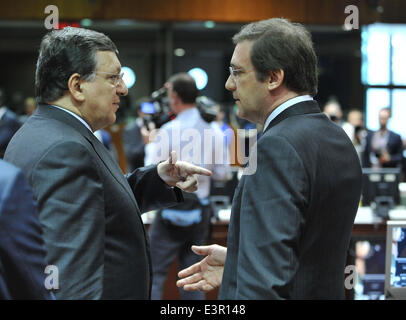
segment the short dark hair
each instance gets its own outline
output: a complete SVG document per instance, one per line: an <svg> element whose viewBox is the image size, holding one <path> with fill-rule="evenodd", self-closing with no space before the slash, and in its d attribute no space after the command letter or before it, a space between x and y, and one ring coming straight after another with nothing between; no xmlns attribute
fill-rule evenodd
<svg viewBox="0 0 406 320"><path fill-rule="evenodd" d="M178 94L183 103L195 103L196 99L198 95L198 90L194 78L187 73L179 73L170 77L168 81L172 86L172 90Z"/></svg>
<svg viewBox="0 0 406 320"><path fill-rule="evenodd" d="M79 73L83 79L91 80L93 73L96 69L97 65L96 55L97 51L111 51L118 54L118 50L109 37L102 33L91 30L79 28L67 27L61 30L54 30L46 34L42 40L40 48L35 77L35 89L38 102L50 102L62 97L68 88L68 81L71 75L75 73Z"/></svg>
<svg viewBox="0 0 406 320"><path fill-rule="evenodd" d="M259 81L264 81L271 71L284 70L284 83L286 87L295 92L303 94L305 93L315 96L317 93L318 77L317 72L317 58L314 49L310 33L300 24L291 22L285 19L275 18L256 22L243 26L239 33L233 36L234 45L246 40L254 42L251 51L251 61L256 71L256 76Z"/></svg>
<svg viewBox="0 0 406 320"><path fill-rule="evenodd" d="M390 107L383 107L385 108L381 108L379 111L380 114L382 111L385 111L389 113L389 117L393 116L392 115L392 111Z"/></svg>

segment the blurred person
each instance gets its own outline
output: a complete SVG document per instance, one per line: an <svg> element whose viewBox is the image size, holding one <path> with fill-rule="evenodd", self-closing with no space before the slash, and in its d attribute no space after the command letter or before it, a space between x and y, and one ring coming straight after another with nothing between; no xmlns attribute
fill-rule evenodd
<svg viewBox="0 0 406 320"><path fill-rule="evenodd" d="M27 97L24 101L24 115L23 115L19 117L20 122L23 123L33 114L37 107L37 103L34 97Z"/></svg>
<svg viewBox="0 0 406 320"><path fill-rule="evenodd" d="M354 148L342 128L334 124L322 113L316 101L311 98L317 94L317 61L310 34L303 26L283 19L270 19L249 24L233 37L235 47L230 66L230 75L225 85L237 102L239 116L264 126L264 133L257 143L257 152L252 153L250 160L257 159L257 170L252 174L244 174L234 194L226 248L218 245L191 247L197 254L205 256L203 260L180 272L177 285L187 290L198 290L209 291L220 286L219 299L344 299L344 272L351 233L361 194L362 171Z"/></svg>
<svg viewBox="0 0 406 320"><path fill-rule="evenodd" d="M115 44L104 34L87 29L68 27L46 33L41 42L35 77L36 94L39 105L35 112L18 131L11 141L6 151L5 159L21 168L30 183L37 201L47 254L46 261L59 269L59 288L55 293L56 299L150 299L151 268L148 242L140 213L180 203L183 199L181 189L192 193L197 187L196 173L211 174L209 171L178 160L174 151L168 159L155 166L141 168L125 176L115 160L93 133L115 122L121 97L127 95L128 90L122 78L121 66Z"/></svg>
<svg viewBox="0 0 406 320"><path fill-rule="evenodd" d="M152 299L162 299L163 288L170 266L177 257L180 270L198 261L199 257L190 250L191 245L203 245L207 241L210 225L210 179L223 181L227 179L229 171L227 147L225 146L221 130L211 127L209 123L203 120L196 106L196 101L198 90L194 79L188 73L179 73L172 76L165 85L168 91L169 103L172 111L177 115L175 119L163 125L156 134L155 141L150 143L146 146L146 163L156 163L166 158L168 151L173 149L177 151L180 160L188 161L213 171L212 177L198 176L199 189L193 194L185 195L185 202L179 205L168 209L160 210L150 228L150 243L153 272ZM188 292L181 289L181 298L189 300L204 299L204 292ZM214 141L207 134L214 136Z"/></svg>
<svg viewBox="0 0 406 320"><path fill-rule="evenodd" d="M343 129L351 140L354 146L361 161L364 150L366 145L366 141L367 131L364 125L363 115L361 111L357 109L351 109L347 116L347 121L342 124Z"/></svg>
<svg viewBox="0 0 406 320"><path fill-rule="evenodd" d="M234 140L234 134L233 130L227 121L226 112L226 108L220 104L218 104L214 106L214 107L217 113L217 115L216 119L212 122L211 121L211 125L217 129L221 130L224 136L224 142L227 147L227 149Z"/></svg>
<svg viewBox="0 0 406 320"><path fill-rule="evenodd" d="M351 109L348 113L347 117L347 121L343 123L342 127L352 141L356 140L355 139L355 132L357 128L363 128L364 126L363 115L361 111L357 109Z"/></svg>
<svg viewBox="0 0 406 320"><path fill-rule="evenodd" d="M329 117L331 121L335 122L337 125L341 125L343 116L342 109L340 104L336 98L330 98L328 102L325 105L323 109L323 113L324 113Z"/></svg>
<svg viewBox="0 0 406 320"><path fill-rule="evenodd" d="M35 200L31 190L21 170L10 164L0 159L0 299L27 299L31 300L44 299L54 299L53 294L48 291L45 287L45 252L41 228L38 217Z"/></svg>
<svg viewBox="0 0 406 320"><path fill-rule="evenodd" d="M0 88L0 159L2 159L6 150L8 144L11 139L20 126L17 115L5 105L6 99L5 93L4 89Z"/></svg>
<svg viewBox="0 0 406 320"><path fill-rule="evenodd" d="M388 129L388 123L391 117L391 112L390 108L384 108L379 111L379 119L380 129L374 132L372 131L368 132L366 139L366 144L362 159L363 159L363 167L373 167L377 168L388 167L402 167L403 145L400 135Z"/></svg>

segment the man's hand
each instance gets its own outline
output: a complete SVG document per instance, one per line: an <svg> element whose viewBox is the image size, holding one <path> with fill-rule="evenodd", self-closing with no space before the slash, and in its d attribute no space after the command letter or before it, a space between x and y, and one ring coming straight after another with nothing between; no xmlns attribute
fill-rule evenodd
<svg viewBox="0 0 406 320"><path fill-rule="evenodd" d="M162 180L166 182L170 186L176 186L181 189L187 192L193 192L197 190L198 184L196 174L200 174L209 176L213 173L211 171L184 161L177 161L177 156L175 151L172 151L169 158L165 161L158 164L157 171L158 169L158 174Z"/></svg>
<svg viewBox="0 0 406 320"><path fill-rule="evenodd" d="M389 153L385 150L384 150L379 158L379 162L382 164L384 164L390 161L390 157Z"/></svg>
<svg viewBox="0 0 406 320"><path fill-rule="evenodd" d="M207 292L220 287L222 279L227 252L227 248L215 244L208 246L192 246L192 251L199 255L207 255L204 259L197 263L179 272L178 275L181 279L177 281L176 285L187 291L200 291Z"/></svg>

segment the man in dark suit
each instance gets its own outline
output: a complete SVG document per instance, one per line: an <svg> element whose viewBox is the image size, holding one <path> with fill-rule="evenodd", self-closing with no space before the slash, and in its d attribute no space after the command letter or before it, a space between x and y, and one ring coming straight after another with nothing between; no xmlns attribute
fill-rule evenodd
<svg viewBox="0 0 406 320"><path fill-rule="evenodd" d="M10 164L0 160L0 299L53 299L52 295L45 287L45 250L43 246L42 232L38 218L38 214L32 192L22 172L17 168Z"/></svg>
<svg viewBox="0 0 406 320"><path fill-rule="evenodd" d="M401 167L403 154L403 143L400 135L388 129L387 126L391 116L391 112L389 108L382 108L379 113L379 118L380 128L377 132L369 131L366 137L366 142L364 151L362 156L362 160L363 167L374 167L378 168L383 167Z"/></svg>
<svg viewBox="0 0 406 320"><path fill-rule="evenodd" d="M5 95L4 90L0 87L0 159L4 157L4 154L8 144L12 137L19 128L21 123L18 121L17 115L4 105L5 101Z"/></svg>
<svg viewBox="0 0 406 320"><path fill-rule="evenodd" d="M155 166L145 167L135 171L125 177L110 153L96 137L93 132L115 122L121 96L125 96L129 92L122 79L121 65L118 59L116 46L106 35L90 30L69 27L47 33L42 41L37 66L35 83L38 100L40 104L35 112L15 135L7 148L5 158L23 169L32 187L37 200L47 253L46 261L59 269L59 290L54 291L57 299L149 299L151 286L151 273L149 247L141 216L142 212L176 204L183 200L180 188L191 193L197 189L195 173L211 175L210 171L176 160L176 153L172 153L169 159Z"/></svg>
<svg viewBox="0 0 406 320"><path fill-rule="evenodd" d="M361 194L361 169L355 149L344 131L332 122L321 112L317 103L311 98L317 93L317 60L313 48L310 35L301 25L291 23L283 19L271 19L246 25L233 39L236 46L231 61L230 74L225 87L232 92L237 104L239 116L251 121L264 125L264 133L257 143L257 152L251 152L246 172L241 179L234 196L228 234L227 248L216 245L192 248L197 254L208 255L202 261L180 272L178 284L188 290L209 290L220 286L219 299L338 299L344 297L344 277L347 252L353 224ZM249 168L256 160L257 166L255 173Z"/></svg>

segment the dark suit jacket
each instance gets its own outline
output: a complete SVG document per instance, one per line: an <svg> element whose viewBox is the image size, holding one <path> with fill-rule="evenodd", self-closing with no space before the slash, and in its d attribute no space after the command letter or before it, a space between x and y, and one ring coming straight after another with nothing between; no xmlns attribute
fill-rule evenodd
<svg viewBox="0 0 406 320"><path fill-rule="evenodd" d="M320 110L315 100L296 104L283 112L272 121L257 144L257 169L254 175L243 175L234 195L228 235L226 264L219 296L220 299L335 299L344 297L344 271L351 232L360 199L362 174L357 154L351 142L343 130L328 119Z"/></svg>
<svg viewBox="0 0 406 320"><path fill-rule="evenodd" d="M3 158L6 149L8 144L12 137L19 128L20 126L20 122L19 122L15 113L8 109L7 109L3 116L0 120L0 158Z"/></svg>
<svg viewBox="0 0 406 320"><path fill-rule="evenodd" d="M392 131L389 131L389 135L387 145L387 150L390 156L390 161L382 166L384 167L401 167L403 154L403 145L402 140L400 135ZM372 140L374 133L373 131L368 131L366 139L365 149L362 155L362 161L363 167L371 167L370 154L372 151Z"/></svg>
<svg viewBox="0 0 406 320"><path fill-rule="evenodd" d="M183 199L180 189L171 189L159 177L155 166L142 168L125 177L115 161L99 140L76 118L64 111L48 105L41 105L15 135L7 148L5 159L21 167L28 178L38 202L41 223L43 227L47 253L47 262L59 268L59 290L54 293L58 299L148 299L150 295L151 273L149 250L145 231L140 213L175 204Z"/></svg>
<svg viewBox="0 0 406 320"><path fill-rule="evenodd" d="M21 171L12 165L0 160L0 299L49 299L53 298L51 293L46 290L44 285L45 277L45 252L41 229L32 192L28 184Z"/></svg>

